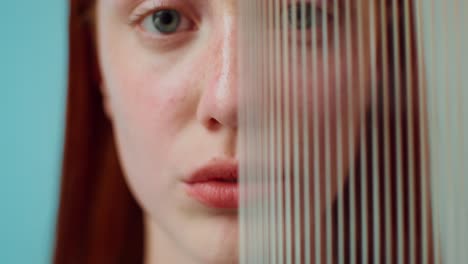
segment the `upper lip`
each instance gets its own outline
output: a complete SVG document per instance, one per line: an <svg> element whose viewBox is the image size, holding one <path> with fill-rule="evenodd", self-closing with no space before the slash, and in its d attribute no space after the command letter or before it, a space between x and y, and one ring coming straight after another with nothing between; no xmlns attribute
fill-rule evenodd
<svg viewBox="0 0 468 264"><path fill-rule="evenodd" d="M189 178L184 181L190 184L207 182L212 181L238 181L238 162L227 160L223 161L217 161L209 163L199 168L189 175Z"/></svg>

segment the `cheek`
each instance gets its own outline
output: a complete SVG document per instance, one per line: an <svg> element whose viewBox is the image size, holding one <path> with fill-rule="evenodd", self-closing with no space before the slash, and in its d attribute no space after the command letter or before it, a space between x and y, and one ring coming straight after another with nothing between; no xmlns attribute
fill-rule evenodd
<svg viewBox="0 0 468 264"><path fill-rule="evenodd" d="M369 74L362 74L362 80L358 79L359 74L358 65L353 61L349 67L342 52L331 55L326 62L320 59L316 61L316 69L315 79L313 74L307 75L306 94L299 88L301 92L297 93L300 101L307 97L308 124L310 159L308 164L313 164L317 159L320 164L320 175L326 175L324 164L329 160L331 161L330 172L332 179L333 193L335 194L344 186L338 186L337 175L347 175L351 160L355 157L350 157L350 153L356 153L358 143L361 118L368 108L370 99L369 88ZM368 72L368 65L363 65L363 72ZM339 159L341 163L341 171L337 171ZM321 183L325 189L325 180L323 176ZM311 66L306 72L313 73L313 69ZM314 149L318 146L318 152L315 156ZM298 82L300 88L302 83ZM337 155L341 155L340 160ZM300 114L300 118L304 117Z"/></svg>
<svg viewBox="0 0 468 264"><path fill-rule="evenodd" d="M117 74L108 76L109 83L109 97L113 111L113 117L116 124L127 125L123 128L134 130L133 133L150 136L156 138L176 136L176 133L180 128L190 117L190 111L193 106L190 96L186 91L185 87L190 86L181 79L177 80L167 75L161 75L153 73L133 72L124 69Z"/></svg>
<svg viewBox="0 0 468 264"><path fill-rule="evenodd" d="M112 115L114 126L130 135L138 135L146 140L148 144L152 141L147 136L154 138L163 138L176 136L176 131L187 119L193 107L193 97L194 91L190 91L194 84L189 75L191 66L183 63L174 63L177 58L177 54L159 54L153 49L142 45L141 41L131 27L122 25L122 22L102 10L99 17L98 30L99 57L103 79L106 87L107 97Z"/></svg>
<svg viewBox="0 0 468 264"><path fill-rule="evenodd" d="M101 60L103 77L107 91L107 95L111 111L113 125L122 166L128 178L129 183L137 197L144 201L152 201L165 194L165 190L170 181L165 175L168 175L169 153L179 137L183 127L187 125L193 114L196 106L196 91L193 91L193 85L187 75L190 69L182 65L175 69L168 70L162 65L156 64L140 57L145 55L127 43L121 47L115 46L104 46ZM109 54L119 54L117 57Z"/></svg>
<svg viewBox="0 0 468 264"><path fill-rule="evenodd" d="M337 55L329 54L329 60L325 62L320 56L313 64L310 61L306 71L306 76L302 75L301 65L298 65L297 80L297 87L293 87L292 79L289 83L291 92L289 93L290 99L291 113L295 105L299 105L300 112L306 102L310 118L316 118L320 125L320 127L324 127L325 118L329 120L332 125L340 115L345 116L349 116L349 112L357 114L365 109L369 99L368 90L361 90L360 87L367 87L368 79L365 75L363 81L364 85L360 85L359 74L357 65L354 63L348 67L343 55ZM297 95L297 103L293 102L295 94ZM293 93L293 89L297 89L297 93ZM342 118L344 123L346 118ZM305 81L305 87L302 86Z"/></svg>

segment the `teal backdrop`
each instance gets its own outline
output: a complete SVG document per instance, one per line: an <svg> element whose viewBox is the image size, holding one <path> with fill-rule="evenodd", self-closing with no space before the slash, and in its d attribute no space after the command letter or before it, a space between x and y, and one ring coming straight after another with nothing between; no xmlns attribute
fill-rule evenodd
<svg viewBox="0 0 468 264"><path fill-rule="evenodd" d="M0 264L42 264L51 262L55 220L57 207L60 165L63 141L63 132L66 84L67 60L67 26L68 6L66 0L0 0L2 4L0 19Z"/></svg>

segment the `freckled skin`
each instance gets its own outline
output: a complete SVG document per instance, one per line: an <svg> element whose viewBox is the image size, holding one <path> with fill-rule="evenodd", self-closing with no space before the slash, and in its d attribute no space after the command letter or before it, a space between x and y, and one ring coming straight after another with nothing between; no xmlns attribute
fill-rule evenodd
<svg viewBox="0 0 468 264"><path fill-rule="evenodd" d="M217 1L207 1L201 6L196 6L200 1L150 0L179 6L183 15L189 5L201 18L199 27L193 32L178 33L178 36L164 39L151 39L126 23L137 1L125 1L97 0L97 29L98 51L107 110L113 124L120 158L129 186L145 213L146 243L146 263L198 263L213 264L238 262L238 225L236 213L220 213L201 206L186 195L182 188L182 180L195 169L213 160L237 159L236 143L237 137L237 91L238 87L237 56L237 25L236 0ZM317 81L319 103L326 92L331 97L338 93L344 93L346 86L336 87L336 75L346 76L347 70L344 64L337 73L333 65L334 56L343 56L344 46L342 50L330 50L329 61L317 60L318 69L327 62L330 66L329 76L324 76L320 69ZM319 106L320 125L323 121L324 106L322 102ZM322 89L325 77L329 79L330 89L326 91ZM363 68L367 71L370 66L366 64ZM334 186L334 194L340 186ZM342 145L349 144L346 138ZM357 87L357 83L352 83L351 87ZM369 77L365 74L365 84Z"/></svg>

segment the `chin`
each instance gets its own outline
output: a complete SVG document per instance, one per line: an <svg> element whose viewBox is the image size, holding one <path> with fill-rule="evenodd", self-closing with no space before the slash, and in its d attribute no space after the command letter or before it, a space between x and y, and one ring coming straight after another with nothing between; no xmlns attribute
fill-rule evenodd
<svg viewBox="0 0 468 264"><path fill-rule="evenodd" d="M198 227L192 226L193 230L194 239L189 242L194 256L195 261L194 264L231 264L238 263L239 259L239 240L237 216L233 217L222 216L218 215L204 223Z"/></svg>
<svg viewBox="0 0 468 264"><path fill-rule="evenodd" d="M199 262L196 263L199 264L235 264L239 263L239 256L238 249L237 245L234 247L228 247L220 249L220 247L215 254L215 252L209 252L209 249L206 249L207 253L210 255L202 257Z"/></svg>

